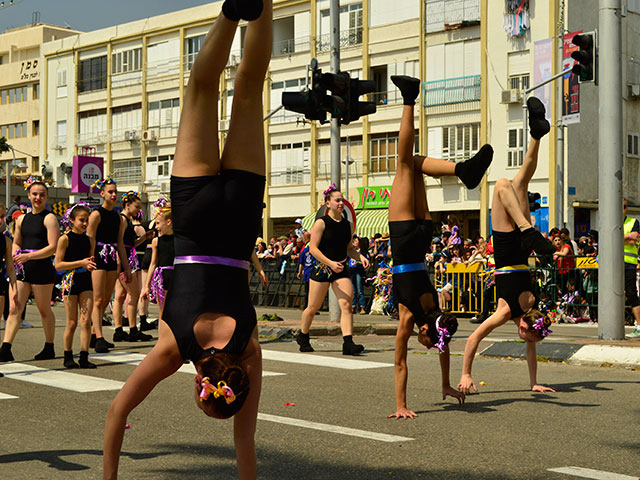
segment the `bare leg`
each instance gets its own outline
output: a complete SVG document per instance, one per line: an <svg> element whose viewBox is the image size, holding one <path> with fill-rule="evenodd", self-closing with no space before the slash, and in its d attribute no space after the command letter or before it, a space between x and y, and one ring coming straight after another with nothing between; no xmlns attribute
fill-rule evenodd
<svg viewBox="0 0 640 480"><path fill-rule="evenodd" d="M273 27L272 12L272 0L265 0L262 14L257 20L249 22L246 33L244 55L237 71L234 87L234 95L228 136L222 154L222 169L237 169L247 171L261 175L265 174L265 150L263 111L263 90L266 72L270 61L272 50L272 31Z"/></svg>
<svg viewBox="0 0 640 480"><path fill-rule="evenodd" d="M93 294L93 307L91 316L93 331L98 339L103 337L102 328L102 320L104 313L112 295L118 275L117 271L96 270L92 272Z"/></svg>
<svg viewBox="0 0 640 480"><path fill-rule="evenodd" d="M220 76L225 68L238 23L228 19L223 15L219 15L214 25L210 30L192 67L182 112L172 174L181 177L216 175L220 168L220 158L218 140L218 118L217 114ZM204 125L208 127L208 131L203 130Z"/></svg>
<svg viewBox="0 0 640 480"><path fill-rule="evenodd" d="M301 332L304 334L308 334L310 329L311 324L316 313L321 307L330 285L329 282L318 282L311 280L309 284L309 299L307 308L303 311L301 325Z"/></svg>
<svg viewBox="0 0 640 480"><path fill-rule="evenodd" d="M530 137L529 146L523 161L523 164L514 178L512 185L520 204L522 210L527 219L530 217L528 194L528 189L529 183L533 176L537 168L540 140Z"/></svg>
<svg viewBox="0 0 640 480"><path fill-rule="evenodd" d="M54 343L55 327L55 316L51 308L51 296L53 288L53 284L39 285L32 284L31 286L38 309L41 316L45 338L45 342L50 343Z"/></svg>
<svg viewBox="0 0 640 480"><path fill-rule="evenodd" d="M115 293L112 306L113 314L113 323L115 328L119 328L123 326L123 311L127 293L120 279L117 279L115 286Z"/></svg>
<svg viewBox="0 0 640 480"><path fill-rule="evenodd" d="M63 346L65 351L71 351L73 346L73 340L78 321L78 310L77 312L78 299L78 295L68 295L65 299L64 303L66 312L66 326L63 338Z"/></svg>
<svg viewBox="0 0 640 480"><path fill-rule="evenodd" d="M417 156L413 158L416 160L413 189L414 195L414 214L416 219L421 219L431 220L431 216L429 212L426 194L426 189L424 181L424 177L421 170L421 163L422 165L421 157Z"/></svg>
<svg viewBox="0 0 640 480"><path fill-rule="evenodd" d="M399 135L399 145L397 170L392 185L392 193L389 206L389 221L403 221L415 219L415 194L414 190L415 162L413 154L415 132L414 121L414 107L409 105L404 105Z"/></svg>
<svg viewBox="0 0 640 480"><path fill-rule="evenodd" d="M88 351L89 347L91 332L91 315L93 304L93 297L91 291L84 291L78 297L79 301L78 301L80 312L80 342L82 351Z"/></svg>
<svg viewBox="0 0 640 480"><path fill-rule="evenodd" d="M17 309L13 302L11 302L10 307L9 315L6 321L5 327L4 342L7 343L12 344L19 329L21 321L21 316L31 292L31 285L20 281L17 282L18 300L21 308Z"/></svg>
<svg viewBox="0 0 640 480"><path fill-rule="evenodd" d="M352 307L353 293L353 286L351 281L348 277L343 279L339 279L333 282L331 286L338 300L341 312L340 324L343 336L352 335L353 329L353 311Z"/></svg>
<svg viewBox="0 0 640 480"><path fill-rule="evenodd" d="M451 176L455 176L455 171L456 163L450 161L421 156L416 156L416 160L422 173L434 177Z"/></svg>

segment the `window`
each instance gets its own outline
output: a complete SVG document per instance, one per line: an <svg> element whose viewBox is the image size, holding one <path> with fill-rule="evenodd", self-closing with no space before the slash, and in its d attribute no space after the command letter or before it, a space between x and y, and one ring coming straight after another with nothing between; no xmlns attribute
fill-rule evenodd
<svg viewBox="0 0 640 480"><path fill-rule="evenodd" d="M130 133L125 132L136 132L139 134L142 128L142 110L141 103L111 108L111 130L112 140L117 141L139 139Z"/></svg>
<svg viewBox="0 0 640 480"><path fill-rule="evenodd" d="M66 140L67 132L67 122L65 121L58 121L56 125L57 139L57 145L62 145L63 147L66 143L67 139Z"/></svg>
<svg viewBox="0 0 640 480"><path fill-rule="evenodd" d="M386 134L380 137L371 139L371 148L370 171L372 173L392 172L396 170L396 164L398 156L397 148L398 140L398 136L395 134Z"/></svg>
<svg viewBox="0 0 640 480"><path fill-rule="evenodd" d="M185 39L185 66L186 70L190 70L196 57L199 52L202 45L205 39L206 35L203 34L198 36Z"/></svg>
<svg viewBox="0 0 640 480"><path fill-rule="evenodd" d="M162 155L158 156L147 157L146 172L145 179L154 183L153 187L162 191L168 191L168 181L170 177L174 156L175 155Z"/></svg>
<svg viewBox="0 0 640 480"><path fill-rule="evenodd" d="M8 90L3 90L0 92L1 104L4 105L8 103Z"/></svg>
<svg viewBox="0 0 640 480"><path fill-rule="evenodd" d="M270 185L276 185L301 184L308 183L310 178L310 142L300 142L294 143L272 145Z"/></svg>
<svg viewBox="0 0 640 480"><path fill-rule="evenodd" d="M102 56L86 60L80 62L80 72L78 86L78 92L86 92L104 89L106 89L107 75L107 56Z"/></svg>
<svg viewBox="0 0 640 480"><path fill-rule="evenodd" d="M529 74L522 75L516 75L509 77L509 89L515 89L523 91L529 88L529 84L530 82L529 78Z"/></svg>
<svg viewBox="0 0 640 480"><path fill-rule="evenodd" d="M177 132L179 124L180 106L179 98L159 101L149 103L149 128L159 128L159 136L164 137L168 137L177 136Z"/></svg>
<svg viewBox="0 0 640 480"><path fill-rule="evenodd" d="M480 124L469 124L467 125L459 125L447 127L443 127L442 136L442 158L451 161L461 161L468 158L478 151L479 147L479 136Z"/></svg>
<svg viewBox="0 0 640 480"><path fill-rule="evenodd" d="M520 167L523 162L523 130L520 128L513 129L508 129L508 162L507 167Z"/></svg>
<svg viewBox="0 0 640 480"><path fill-rule="evenodd" d="M2 90L0 94L1 102L2 105L16 103L24 102L28 100L28 87L24 86L10 89Z"/></svg>
<svg viewBox="0 0 640 480"><path fill-rule="evenodd" d="M32 169L31 171L35 172L39 172L40 170L40 166L39 157L32 157Z"/></svg>
<svg viewBox="0 0 640 480"><path fill-rule="evenodd" d="M349 45L354 45L362 43L362 33L363 27L362 12L362 3L354 4L349 6Z"/></svg>
<svg viewBox="0 0 640 480"><path fill-rule="evenodd" d="M0 136L9 139L14 139L23 138L27 137L27 122L22 122L22 123L3 125L0 129Z"/></svg>
<svg viewBox="0 0 640 480"><path fill-rule="evenodd" d="M38 84L34 84L33 87L32 99L35 100L39 99L40 97L40 85Z"/></svg>
<svg viewBox="0 0 640 480"><path fill-rule="evenodd" d="M113 178L118 184L129 185L137 185L141 180L141 163L140 159L136 159L132 160L113 161Z"/></svg>
<svg viewBox="0 0 640 480"><path fill-rule="evenodd" d="M39 120L36 120L32 122L32 136L39 136L39 128L40 130ZM36 171L38 170L34 170L32 171Z"/></svg>
<svg viewBox="0 0 640 480"><path fill-rule="evenodd" d="M140 47L134 49L118 52L112 54L112 74L117 74L142 70L142 48Z"/></svg>
<svg viewBox="0 0 640 480"><path fill-rule="evenodd" d="M61 69L57 71L57 98L63 98L67 97L67 69Z"/></svg>
<svg viewBox="0 0 640 480"><path fill-rule="evenodd" d="M630 157L640 157L640 149L639 145L640 141L640 133L629 133L627 137L627 155Z"/></svg>
<svg viewBox="0 0 640 480"><path fill-rule="evenodd" d="M101 143L104 143L107 130L107 124L106 109L96 109L78 113L78 145L81 146L93 145Z"/></svg>

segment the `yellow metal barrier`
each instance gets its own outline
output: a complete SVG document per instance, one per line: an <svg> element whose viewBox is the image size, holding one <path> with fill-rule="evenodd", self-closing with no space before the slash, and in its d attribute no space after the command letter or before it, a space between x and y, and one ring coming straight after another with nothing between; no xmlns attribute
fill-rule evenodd
<svg viewBox="0 0 640 480"><path fill-rule="evenodd" d="M475 263L471 265L467 265L462 263L446 264L446 272L435 272L435 286L439 292L446 292L446 294L441 293L440 296L444 301L440 306L454 314L458 313L479 315L483 311L484 291L484 285L485 277L491 273L486 272L482 263ZM443 297L451 296L449 300Z"/></svg>

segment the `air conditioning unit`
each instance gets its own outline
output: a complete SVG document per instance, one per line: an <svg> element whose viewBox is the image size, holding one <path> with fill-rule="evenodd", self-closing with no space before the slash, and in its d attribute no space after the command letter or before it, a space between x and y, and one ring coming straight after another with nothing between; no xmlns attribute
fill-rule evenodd
<svg viewBox="0 0 640 480"><path fill-rule="evenodd" d="M41 172L44 178L53 178L53 169L48 163L44 163L41 168Z"/></svg>
<svg viewBox="0 0 640 480"><path fill-rule="evenodd" d="M168 182L165 182L161 183L161 192L166 193L167 193L170 191L170 187Z"/></svg>
<svg viewBox="0 0 640 480"><path fill-rule="evenodd" d="M158 139L157 132L154 130L146 130L142 132L142 140L148 142L156 142Z"/></svg>
<svg viewBox="0 0 640 480"><path fill-rule="evenodd" d="M59 166L60 169L64 174L69 175L72 173L72 166L70 165L68 165L64 162L62 162Z"/></svg>
<svg viewBox="0 0 640 480"><path fill-rule="evenodd" d="M501 103L503 104L520 103L522 100L522 92L518 89L512 89L508 90L502 90Z"/></svg>
<svg viewBox="0 0 640 480"><path fill-rule="evenodd" d="M640 97L640 84L630 84L629 87L630 95L633 97Z"/></svg>
<svg viewBox="0 0 640 480"><path fill-rule="evenodd" d="M139 135L135 130L131 130L129 131L125 131L124 136L124 140L126 141L130 141L139 140Z"/></svg>

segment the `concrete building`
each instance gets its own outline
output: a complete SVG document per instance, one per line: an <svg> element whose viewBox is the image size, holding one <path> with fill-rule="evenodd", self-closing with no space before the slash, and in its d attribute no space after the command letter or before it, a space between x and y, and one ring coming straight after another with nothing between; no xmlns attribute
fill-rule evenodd
<svg viewBox="0 0 640 480"><path fill-rule="evenodd" d="M457 161L469 157L485 142L493 144L497 154L484 184L469 192L455 179L427 179L428 202L436 220L444 219L445 213L456 213L466 236L489 227L489 201L493 183L502 176L512 177L522 160L522 89L558 69L558 59L553 38L557 31L560 10L566 30L582 21L580 15L589 16L588 31L597 17L596 0L585 2L568 1L528 2L529 29L516 23L507 1L490 10L488 0L394 0L392 10L386 0L341 0L341 69L359 78L376 80L377 89L370 97L378 106L378 112L342 128L342 158L349 166L348 197L358 210L360 234L386 230L388 194L396 167L401 98L389 78L395 74L414 75L424 79L420 108L416 108L417 153ZM107 168L124 188L143 188L151 198L167 194L181 106L192 63L207 31L221 10L219 2L47 43L43 47L43 119L41 146L45 162L59 185L69 185L71 158L87 146L105 158ZM280 110L265 123L268 179L264 227L264 236L291 230L294 218L305 217L310 222L330 178L329 126L306 122L301 115ZM283 91L298 91L308 84L308 64L315 57L324 71L329 71L329 0L275 0L273 56L265 86L265 115L280 106ZM565 172L578 171L575 178L568 173L565 222L571 224L575 202L588 201L598 189L577 160L598 151L579 138L593 138L593 125L594 85L585 85L582 124L565 127ZM542 144L540 166L531 187L545 200L536 220L542 227L558 225L555 212L556 159L556 129ZM245 25L240 25L221 86L219 124L221 145L228 127L235 71L242 54ZM638 21L631 1L624 21L629 53L638 39L630 39ZM632 150L638 136L637 115L631 120L633 104L629 99L626 115ZM548 47L545 70L533 59L536 45ZM557 118L558 100L548 89L549 118ZM630 60L628 69L630 85L636 63ZM347 181L343 165L343 191ZM636 90L625 85L630 95Z"/></svg>
<svg viewBox="0 0 640 480"><path fill-rule="evenodd" d="M79 33L65 28L42 24L38 24L9 30L0 34L0 137L5 137L10 145L14 148L16 161L14 163L12 151L0 155L3 170L1 178L6 178L7 168L12 179L11 194L24 193L22 182L29 174L47 178L47 172L42 171L40 140L40 84L41 58L40 47L44 43Z"/></svg>

